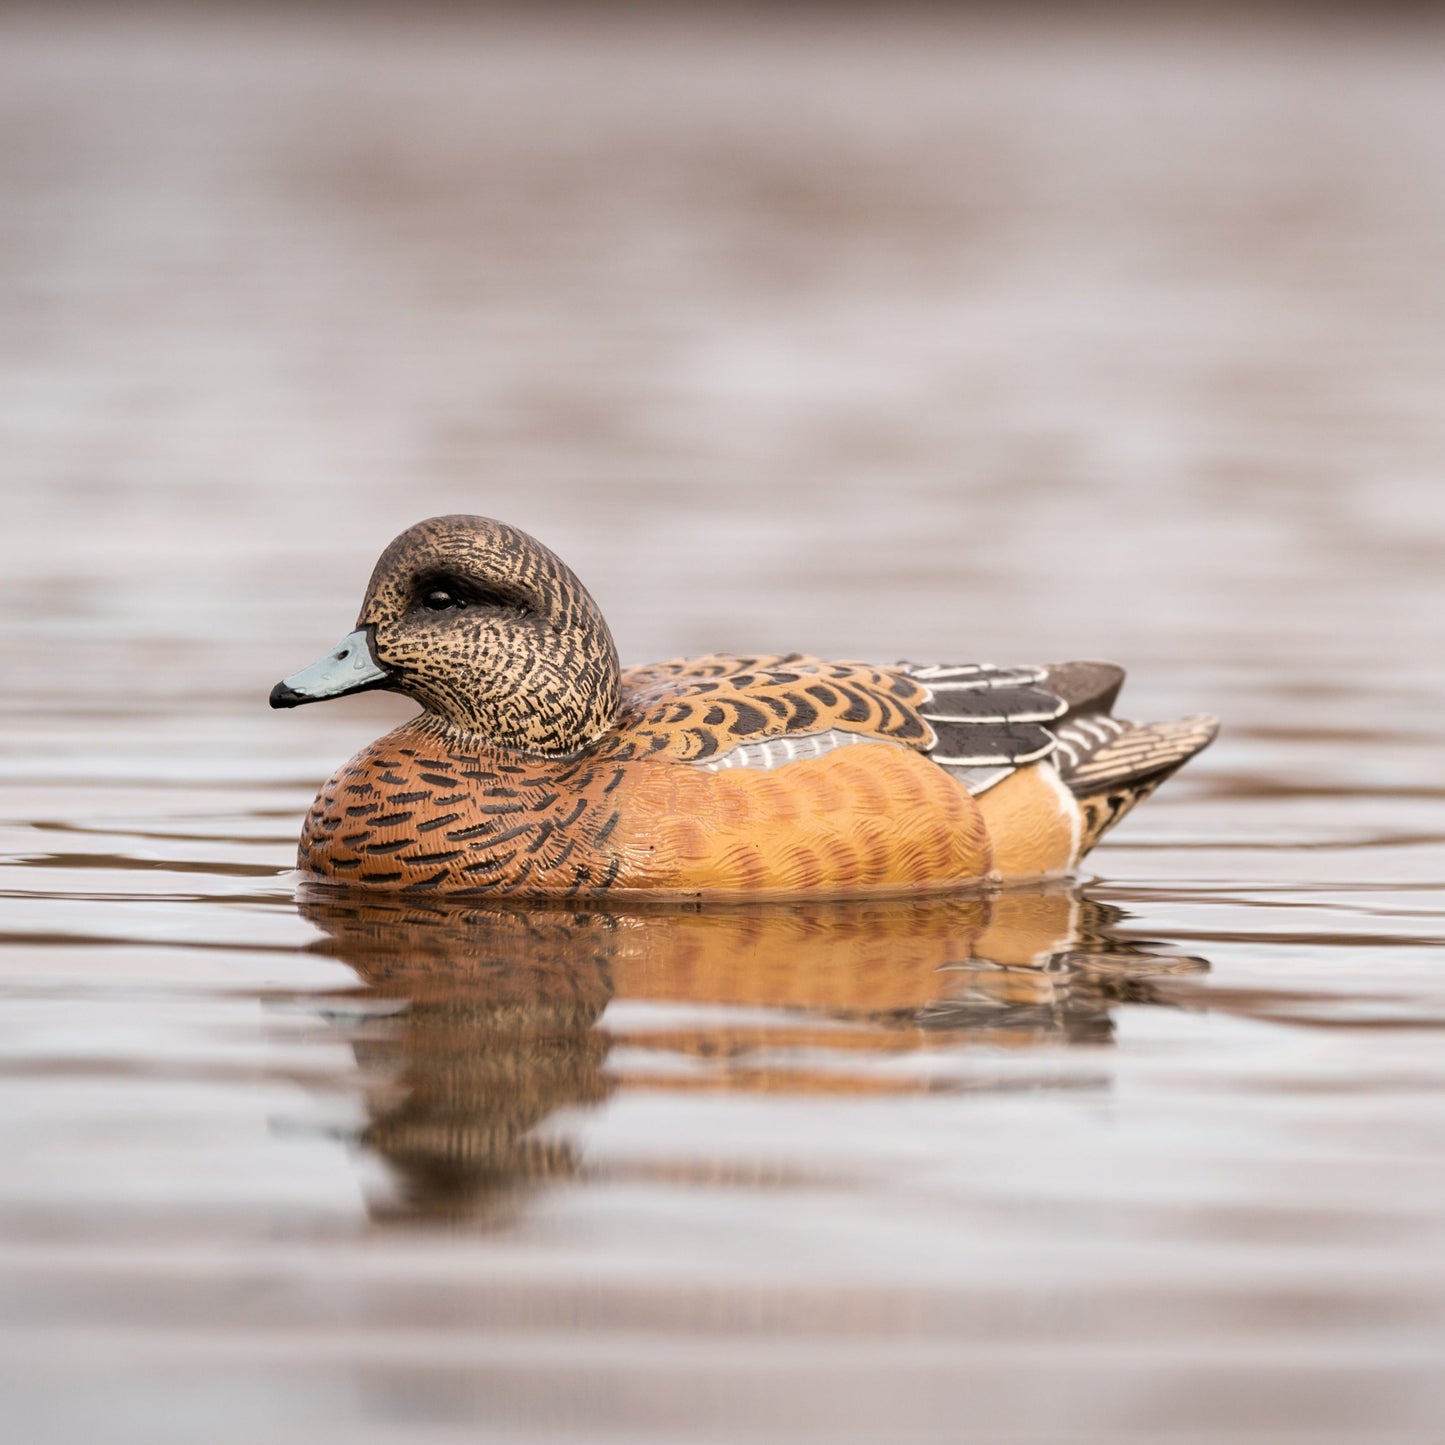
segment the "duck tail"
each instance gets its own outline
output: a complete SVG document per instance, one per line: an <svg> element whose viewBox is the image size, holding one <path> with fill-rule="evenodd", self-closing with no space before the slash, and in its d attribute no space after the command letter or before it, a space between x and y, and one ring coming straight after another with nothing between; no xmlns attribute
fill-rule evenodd
<svg viewBox="0 0 1445 1445"><path fill-rule="evenodd" d="M1177 769L1211 743L1219 729L1216 718L1200 715L1172 721L1138 724L1114 717L1103 711L1071 711L1054 730L1059 744L1054 756L1061 779L1078 800L1083 821L1079 857L1093 847L1105 833Z"/></svg>
<svg viewBox="0 0 1445 1445"><path fill-rule="evenodd" d="M1089 660L1046 664L1041 685L1068 705L1060 721L1064 723L1077 716L1093 713L1111 714L1126 676L1124 667L1105 661Z"/></svg>

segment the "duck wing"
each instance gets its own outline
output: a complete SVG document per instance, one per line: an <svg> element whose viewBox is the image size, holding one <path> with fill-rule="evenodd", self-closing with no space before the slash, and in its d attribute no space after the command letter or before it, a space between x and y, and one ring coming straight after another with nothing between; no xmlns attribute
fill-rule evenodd
<svg viewBox="0 0 1445 1445"><path fill-rule="evenodd" d="M742 751L766 742L825 738L831 741L886 741L923 751L933 736L920 711L927 690L898 669L857 662L826 661L802 655L744 656L716 654L625 669L622 714L608 749L621 757L659 756L709 766L741 763L768 767L811 754L811 749L790 747L746 753Z"/></svg>
<svg viewBox="0 0 1445 1445"><path fill-rule="evenodd" d="M1111 716L1125 673L1112 662L1085 661L1019 666L901 663L891 668L850 661L825 661L801 655L741 656L718 654L627 669L623 676L623 715L605 750L617 759L657 756L708 766L778 766L848 742L887 741L924 753L977 796L1021 768L1051 758L1066 785L1079 797L1161 780L1213 737L1214 719L1138 725Z"/></svg>
<svg viewBox="0 0 1445 1445"><path fill-rule="evenodd" d="M1051 726L1067 714L1070 703L1048 687L1046 667L1000 667L989 664L972 663L955 665L904 665L905 675L922 685L928 695L918 710L933 732L933 743L925 751L974 792L982 791L1016 768L1047 758L1058 746Z"/></svg>
<svg viewBox="0 0 1445 1445"><path fill-rule="evenodd" d="M1126 672L1115 664L1098 661L1073 661L1034 666L1000 667L984 664L918 666L905 663L904 672L927 688L928 697L919 710L936 737L929 754L975 794L982 793L1019 768L1047 758L1054 763L1064 784L1081 800L1116 794L1119 802L1110 823L1212 740L1219 726L1213 717L1199 716L1165 722L1137 724L1112 714Z"/></svg>

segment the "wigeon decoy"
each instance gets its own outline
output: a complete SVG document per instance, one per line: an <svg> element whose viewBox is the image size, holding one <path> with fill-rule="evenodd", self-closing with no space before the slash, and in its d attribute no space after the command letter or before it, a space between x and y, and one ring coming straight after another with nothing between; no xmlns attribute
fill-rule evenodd
<svg viewBox="0 0 1445 1445"><path fill-rule="evenodd" d="M283 708L376 688L405 693L424 710L364 749L324 784L304 823L297 864L308 875L342 884L463 896L611 897L754 897L935 890L1067 874L1111 826L1216 735L1210 716L1136 725L1111 715L1124 670L1103 661L1007 667L979 663L884 666L807 657L710 655L622 669L601 611L572 570L530 534L488 518L456 514L418 523L391 542L376 565L354 631L318 662L276 684L270 705Z"/></svg>

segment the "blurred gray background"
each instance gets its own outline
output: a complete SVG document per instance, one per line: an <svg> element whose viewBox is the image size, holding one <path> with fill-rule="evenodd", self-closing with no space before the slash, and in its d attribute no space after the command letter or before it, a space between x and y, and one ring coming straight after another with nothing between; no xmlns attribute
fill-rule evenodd
<svg viewBox="0 0 1445 1445"><path fill-rule="evenodd" d="M0 546L11 694L250 699L348 629L375 554L404 525L442 510L482 511L533 529L575 565L603 602L627 660L716 648L805 649L883 659L1114 655L1139 667L1145 707L1210 705L1249 668L1236 711L1281 667L1324 678L1363 665L1436 668L1445 448L1445 32L1428 14L1300 15L834 10L295 11L8 11L0 17L0 461L7 519Z"/></svg>

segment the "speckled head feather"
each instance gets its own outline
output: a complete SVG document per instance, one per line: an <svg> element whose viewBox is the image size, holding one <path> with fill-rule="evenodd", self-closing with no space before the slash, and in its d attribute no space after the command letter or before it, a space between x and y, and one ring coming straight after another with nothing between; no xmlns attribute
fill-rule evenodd
<svg viewBox="0 0 1445 1445"><path fill-rule="evenodd" d="M517 528L480 516L454 515L428 519L404 531L383 552L372 575L356 625L368 632L376 662L391 674L390 687L417 700L435 720L439 731L464 733L494 746L542 756L565 756L579 751L613 726L619 708L619 666L613 638L595 602L572 570L539 541Z"/></svg>

